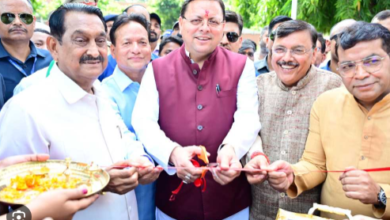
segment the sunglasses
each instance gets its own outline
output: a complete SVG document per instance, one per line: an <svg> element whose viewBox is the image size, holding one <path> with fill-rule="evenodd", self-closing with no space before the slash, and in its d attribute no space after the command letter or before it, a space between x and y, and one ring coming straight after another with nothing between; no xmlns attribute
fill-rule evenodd
<svg viewBox="0 0 390 220"><path fill-rule="evenodd" d="M2 23L6 24L10 24L15 20L16 16L16 15L12 13L7 12L2 14L1 15L1 19ZM20 20L24 23L28 25L29 25L33 22L34 18L34 16L30 14L26 13L21 13L19 14L18 15Z"/></svg>
<svg viewBox="0 0 390 220"><path fill-rule="evenodd" d="M239 36L239 34L235 32L227 32L226 35L228 41L232 43L236 42L238 40Z"/></svg>

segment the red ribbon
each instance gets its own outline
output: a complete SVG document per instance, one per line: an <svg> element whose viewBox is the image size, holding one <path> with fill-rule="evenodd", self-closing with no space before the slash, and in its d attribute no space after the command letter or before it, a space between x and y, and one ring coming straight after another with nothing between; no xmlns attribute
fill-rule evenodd
<svg viewBox="0 0 390 220"><path fill-rule="evenodd" d="M202 192L205 192L206 190L206 182L205 175L207 171L207 169L206 169L202 171L202 176L194 181L194 185L197 187L201 187L203 184ZM173 191L172 190L172 195L170 197L169 201L175 201L176 196L179 192L181 189L183 185L183 180L178 187ZM195 160L191 159L192 164L196 167L200 167L200 163Z"/></svg>

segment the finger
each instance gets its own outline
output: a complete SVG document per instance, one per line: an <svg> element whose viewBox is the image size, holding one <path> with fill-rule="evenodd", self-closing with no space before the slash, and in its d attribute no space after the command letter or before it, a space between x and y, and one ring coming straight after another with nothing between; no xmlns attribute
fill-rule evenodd
<svg viewBox="0 0 390 220"><path fill-rule="evenodd" d="M63 192L66 196L68 200L73 200L80 199L84 197L88 194L88 189L85 187L79 187L81 188L73 189L64 189Z"/></svg>
<svg viewBox="0 0 390 220"><path fill-rule="evenodd" d="M185 150L189 153L190 157L189 159L191 159L196 156L199 155L201 155L202 151L200 147L196 146L190 146L188 147L184 147Z"/></svg>
<svg viewBox="0 0 390 220"><path fill-rule="evenodd" d="M109 171L110 177L111 178L113 179L118 178L128 178L135 174L136 172L136 170L133 166L132 168L126 169L125 170L113 169Z"/></svg>
<svg viewBox="0 0 390 220"><path fill-rule="evenodd" d="M347 178L343 178L341 181L342 185L360 185L360 184L362 180L361 178L357 177L345 177Z"/></svg>
<svg viewBox="0 0 390 220"><path fill-rule="evenodd" d="M146 168L138 168L137 171L140 177L142 177L149 174L153 172L153 168L152 167L148 167Z"/></svg>
<svg viewBox="0 0 390 220"><path fill-rule="evenodd" d="M74 205L77 211L82 210L88 207L99 198L99 195L95 194L97 195L95 195L85 198L78 200L73 201L72 203L73 207Z"/></svg>
<svg viewBox="0 0 390 220"><path fill-rule="evenodd" d="M219 163L221 169L228 169L230 167L230 163L233 158L232 157L228 155L222 154L223 155L219 155L217 159L217 163Z"/></svg>
<svg viewBox="0 0 390 220"><path fill-rule="evenodd" d="M263 174L257 175L259 174L253 175L251 175L247 174L247 179L249 183L253 185L254 184L259 184L265 181L267 177L267 175L261 175Z"/></svg>
<svg viewBox="0 0 390 220"><path fill-rule="evenodd" d="M342 187L345 192L359 192L361 190L361 186L357 185L343 185L343 187Z"/></svg>
<svg viewBox="0 0 390 220"><path fill-rule="evenodd" d="M45 161L50 158L48 154L30 154L28 155L22 155L14 156L7 158L2 162L4 166L7 166L19 163L29 162L38 161Z"/></svg>
<svg viewBox="0 0 390 220"><path fill-rule="evenodd" d="M345 192L345 194L347 198L359 200L363 198L362 194L359 192Z"/></svg>

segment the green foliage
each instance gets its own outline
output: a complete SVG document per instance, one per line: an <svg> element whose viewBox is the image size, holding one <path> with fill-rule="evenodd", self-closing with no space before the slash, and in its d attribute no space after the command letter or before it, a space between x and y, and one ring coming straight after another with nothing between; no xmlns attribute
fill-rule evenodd
<svg viewBox="0 0 390 220"><path fill-rule="evenodd" d="M62 0L53 0L48 4L47 0L32 0L32 2L34 10L34 14L37 18L37 21L40 21L47 20L50 13L51 12L58 8L62 3Z"/></svg>
<svg viewBox="0 0 390 220"><path fill-rule="evenodd" d="M118 14L122 13L124 8L122 7L116 2L112 0L99 0L98 5L99 9L102 11L103 15L112 14Z"/></svg>
<svg viewBox="0 0 390 220"><path fill-rule="evenodd" d="M342 20L350 18L357 20L362 20L370 22L374 15L383 10L390 8L390 1L386 0L298 0L298 7L297 18L308 22L315 26L317 30L328 34L332 26ZM268 25L272 18L279 15L284 15L291 16L291 8L292 0L230 0L234 10L241 14L244 20L244 26L253 29L259 29L264 26Z"/></svg>
<svg viewBox="0 0 390 220"><path fill-rule="evenodd" d="M153 0L148 3L152 7L152 11L159 15L161 19L162 23L161 28L163 30L171 29L173 25L178 19L180 16L181 6L184 1L182 0Z"/></svg>

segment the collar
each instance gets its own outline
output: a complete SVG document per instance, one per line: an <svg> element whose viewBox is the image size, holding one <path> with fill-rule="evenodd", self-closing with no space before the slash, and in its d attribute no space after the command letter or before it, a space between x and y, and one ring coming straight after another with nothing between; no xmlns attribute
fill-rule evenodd
<svg viewBox="0 0 390 220"><path fill-rule="evenodd" d="M134 82L124 73L116 66L116 67L112 76L113 80L115 81L119 88L121 92L122 92Z"/></svg>
<svg viewBox="0 0 390 220"><path fill-rule="evenodd" d="M267 63L268 57L268 56L267 54L264 58L255 62L255 67L257 71L259 71L265 68L266 68L269 73L268 61Z"/></svg>
<svg viewBox="0 0 390 220"><path fill-rule="evenodd" d="M37 49L32 41L30 41L29 44L30 49L30 53L27 58L28 59L32 57L40 56L42 57L46 57L46 55L45 54L40 51L42 50ZM0 39L0 58L11 57L12 57L4 47Z"/></svg>
<svg viewBox="0 0 390 220"><path fill-rule="evenodd" d="M283 84L281 80L277 77L276 78L276 83L281 89L285 91L294 90L299 90L304 88L314 77L317 73L317 69L312 65L311 65L309 70L307 74L302 78L300 79L296 85L292 87L288 87Z"/></svg>
<svg viewBox="0 0 390 220"><path fill-rule="evenodd" d="M180 52L182 56L185 60L187 64L195 64L195 63L190 57L190 52L185 49L185 45L184 42L180 49ZM205 61L204 64L214 61L214 60L217 55L220 48L218 45L215 49L209 56Z"/></svg>
<svg viewBox="0 0 390 220"><path fill-rule="evenodd" d="M77 102L86 96L95 96L90 94L85 91L77 84L60 70L57 65L54 65L52 69L52 73L55 73L50 78L55 81L54 82L66 101L70 104L73 104ZM101 89L98 80L96 80L93 85L93 88L96 95Z"/></svg>

